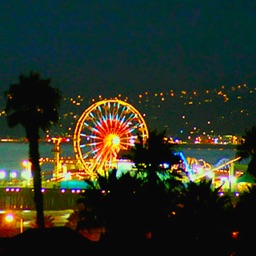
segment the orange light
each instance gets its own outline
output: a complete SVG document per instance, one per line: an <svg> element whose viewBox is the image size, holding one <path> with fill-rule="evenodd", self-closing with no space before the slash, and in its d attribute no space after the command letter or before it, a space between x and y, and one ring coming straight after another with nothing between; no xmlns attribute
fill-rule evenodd
<svg viewBox="0 0 256 256"><path fill-rule="evenodd" d="M5 219L5 221L9 223L13 222L15 218L19 220L20 222L20 233L23 233L24 229L24 219L14 215L15 214L10 213L8 214L6 214Z"/></svg>
<svg viewBox="0 0 256 256"><path fill-rule="evenodd" d="M238 239L239 235L239 231L232 231L231 233L231 237L236 240Z"/></svg>

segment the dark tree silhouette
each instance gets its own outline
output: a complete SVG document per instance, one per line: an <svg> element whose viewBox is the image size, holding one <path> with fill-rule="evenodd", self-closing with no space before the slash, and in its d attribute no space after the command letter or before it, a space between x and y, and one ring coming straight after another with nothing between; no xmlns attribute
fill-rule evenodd
<svg viewBox="0 0 256 256"><path fill-rule="evenodd" d="M219 193L221 187L213 188L212 181L213 180L203 179L197 182L189 182L186 188L179 195L179 202L174 210L176 214L172 216L171 221L173 222L171 226L170 233L171 240L175 241L175 245L182 247L182 244L190 244L189 251L192 255L192 251L196 252L199 255L205 255L205 248L209 248L213 244L215 245L211 249L211 255L231 255L229 250L230 250L232 222L231 217L233 207L230 195L224 195L220 196ZM181 254L184 253L187 248L182 248Z"/></svg>
<svg viewBox="0 0 256 256"><path fill-rule="evenodd" d="M239 231L238 247L238 251L236 255L254 255L255 253L255 237L253 233L256 228L256 222L254 221L256 214L256 187L254 186L248 186L248 190L246 190L239 195L239 199L236 205L235 210L235 215L234 215L236 222L236 231Z"/></svg>
<svg viewBox="0 0 256 256"><path fill-rule="evenodd" d="M180 163L180 158L175 154L174 145L169 143L165 136L165 132L159 133L155 130L149 133L149 137L145 145L141 137L132 150L126 154L126 157L133 161L136 165L135 169L117 176L117 169L110 170L105 176L98 175L97 181L86 181L92 186L92 190L84 192L82 201L86 208L94 209L95 214L105 223L107 231L107 237L111 237L111 240L133 241L145 239L148 233L154 233L154 236L161 231L168 219L169 208L174 196L174 191L179 185L180 189L183 187L182 181L178 180L176 174L172 175L169 168L162 164L167 164L171 165Z"/></svg>
<svg viewBox="0 0 256 256"><path fill-rule="evenodd" d="M5 110L7 119L8 126L12 128L20 124L24 127L27 139L29 143L29 159L31 163L31 169L33 177L34 195L34 200L37 214L36 218L38 228L45 228L44 219L43 195L41 189L42 189L41 170L39 162L40 156L39 151L40 129L44 131L48 129L59 120L59 115L58 108L60 107L61 97L61 93L59 89L50 86L51 79L42 79L39 73L35 73L31 71L27 76L23 74L19 76L19 83L10 85L9 91L5 91L6 102L6 106Z"/></svg>
<svg viewBox="0 0 256 256"><path fill-rule="evenodd" d="M245 135L242 137L243 139L242 143L240 144L236 147L237 151L236 155L237 157L241 157L241 159L240 161L244 159L250 159L249 162L247 170L248 172L256 178L256 125L249 130L248 128L245 132Z"/></svg>
<svg viewBox="0 0 256 256"><path fill-rule="evenodd" d="M171 207L170 207L175 200L177 190L182 189L184 184L180 181L181 175L171 170L174 165L178 165L182 163L182 161L175 149L176 144L170 143L166 134L166 130L159 132L155 129L150 131L147 141L145 143L140 136L138 141L132 149L128 157L135 164L135 168L143 178L144 182L142 187L137 196L140 197L140 212L145 224L145 228L151 233L152 237L157 237L160 233L164 233L168 222L168 217Z"/></svg>
<svg viewBox="0 0 256 256"><path fill-rule="evenodd" d="M168 139L166 134L166 130L159 132L156 129L149 131L148 139L144 142L142 137L139 137L137 142L128 155L129 159L134 162L135 166L139 172L146 172L147 176L147 182L158 182L158 178L160 173L164 174L166 170L170 170L173 165L178 165L182 163L182 159L180 157L176 152L175 148L176 144L171 143Z"/></svg>

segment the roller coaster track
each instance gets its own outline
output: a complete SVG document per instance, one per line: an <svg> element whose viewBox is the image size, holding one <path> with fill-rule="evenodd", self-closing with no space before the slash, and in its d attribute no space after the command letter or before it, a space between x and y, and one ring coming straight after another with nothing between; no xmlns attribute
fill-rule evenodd
<svg viewBox="0 0 256 256"><path fill-rule="evenodd" d="M193 170L193 169L188 162L186 157L184 155L182 151L178 152L178 153L181 158L186 169L186 172L190 181L194 181L202 178L209 175L213 175L214 172L223 168L229 166L233 163L241 159L241 157L237 157L233 159L230 160L225 158L221 159L216 165L212 166L210 164L206 164L202 173L198 174L196 174Z"/></svg>
<svg viewBox="0 0 256 256"><path fill-rule="evenodd" d="M223 168L224 167L228 166L237 161L242 157L238 157L233 159L226 161L228 162L224 162L224 163L219 165L215 167L205 171L206 172L199 174L201 175L194 175L194 180L197 180L209 175L210 176L211 174L212 176L214 172Z"/></svg>
<svg viewBox="0 0 256 256"><path fill-rule="evenodd" d="M212 169L211 170L211 171L215 171L220 169L237 161L241 159L241 157L236 157L238 158L235 158L223 163L224 164L221 164Z"/></svg>

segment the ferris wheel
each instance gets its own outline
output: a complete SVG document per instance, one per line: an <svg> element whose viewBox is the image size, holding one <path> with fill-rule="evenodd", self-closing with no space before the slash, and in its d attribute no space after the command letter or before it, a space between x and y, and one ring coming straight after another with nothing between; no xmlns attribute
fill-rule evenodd
<svg viewBox="0 0 256 256"><path fill-rule="evenodd" d="M148 137L148 130L144 119L137 109L128 103L117 99L110 99L108 100L104 100L94 103L85 110L80 117L75 127L73 145L75 154L78 161L82 166L86 173L91 176L95 176L95 174L104 174L104 172L116 166L118 159L118 154L122 151L127 151L134 145L138 136L142 137L145 142Z"/></svg>

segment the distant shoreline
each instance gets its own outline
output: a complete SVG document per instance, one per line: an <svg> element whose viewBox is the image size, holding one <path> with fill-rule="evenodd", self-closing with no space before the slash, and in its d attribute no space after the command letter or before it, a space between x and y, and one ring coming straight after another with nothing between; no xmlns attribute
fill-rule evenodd
<svg viewBox="0 0 256 256"><path fill-rule="evenodd" d="M228 149L226 148L234 149L239 145L237 144L213 144L207 143L203 144L185 143L183 144L175 144L175 147L178 148L186 148L186 149L190 148L194 148L201 149L199 148L205 149L209 148L210 149L215 148L219 148L219 149L223 148ZM0 143L28 143L28 141L24 139L0 139ZM51 143L51 142L43 140L38 143ZM62 145L62 143L64 144L72 142L72 140L69 142L61 142Z"/></svg>
<svg viewBox="0 0 256 256"><path fill-rule="evenodd" d="M186 148L186 149L190 148L194 148L201 149L199 148L205 149L209 148L210 149L214 148L221 149L221 148L225 149L230 148L230 149L234 149L239 145L235 144L177 144L176 148Z"/></svg>

